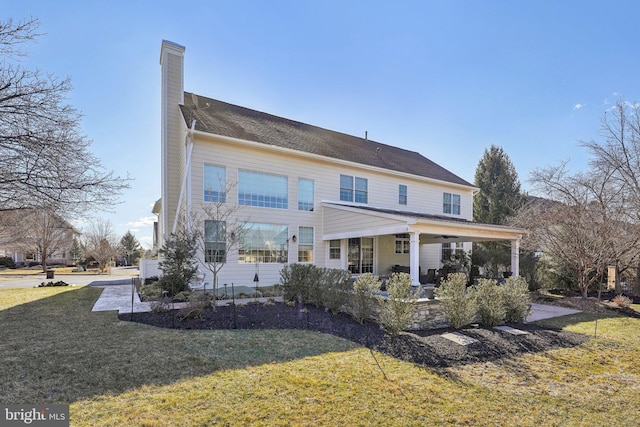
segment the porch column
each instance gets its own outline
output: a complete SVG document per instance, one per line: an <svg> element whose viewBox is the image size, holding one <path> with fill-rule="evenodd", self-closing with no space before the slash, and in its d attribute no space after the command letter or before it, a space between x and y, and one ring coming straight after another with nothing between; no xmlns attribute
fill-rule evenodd
<svg viewBox="0 0 640 427"><path fill-rule="evenodd" d="M411 232L410 235L410 273L412 280L412 285L416 286L420 286L419 277L419 238L420 232Z"/></svg>
<svg viewBox="0 0 640 427"><path fill-rule="evenodd" d="M519 252L520 240L512 240L511 243L511 269L513 276L519 276Z"/></svg>

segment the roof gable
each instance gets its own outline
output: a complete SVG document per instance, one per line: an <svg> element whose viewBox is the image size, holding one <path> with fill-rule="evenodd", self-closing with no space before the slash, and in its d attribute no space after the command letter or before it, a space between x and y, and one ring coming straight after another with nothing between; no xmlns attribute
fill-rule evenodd
<svg viewBox="0 0 640 427"><path fill-rule="evenodd" d="M196 119L195 130L300 151L361 164L410 174L446 182L473 187L473 185L418 153L389 145L306 124L216 100L198 96L185 92L185 104L179 107L188 126ZM194 100L199 104L200 108L195 108Z"/></svg>

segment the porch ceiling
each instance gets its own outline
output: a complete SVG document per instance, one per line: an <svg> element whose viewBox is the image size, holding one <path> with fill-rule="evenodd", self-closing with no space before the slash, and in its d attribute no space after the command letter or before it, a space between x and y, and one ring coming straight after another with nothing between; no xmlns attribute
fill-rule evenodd
<svg viewBox="0 0 640 427"><path fill-rule="evenodd" d="M420 244L452 242L477 242L484 241L517 240L522 238L524 230L511 227L477 223L461 219L421 213L376 208L368 206L358 206L335 202L322 201L323 223L323 240L329 240L360 237L420 232Z"/></svg>

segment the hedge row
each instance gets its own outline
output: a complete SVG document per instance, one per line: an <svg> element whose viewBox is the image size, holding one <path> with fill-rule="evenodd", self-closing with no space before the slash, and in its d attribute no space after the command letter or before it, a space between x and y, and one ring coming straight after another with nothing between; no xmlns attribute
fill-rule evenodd
<svg viewBox="0 0 640 427"><path fill-rule="evenodd" d="M394 273L386 285L388 296L386 302L382 299L379 293L382 282L378 276L369 273L361 274L352 284L350 272L343 270L321 268L308 264L291 264L284 267L281 271L281 283L283 287L284 299L288 301L296 301L330 309L335 314L341 311L347 311L360 323L375 318L387 330L392 333L398 333L409 326L413 316L415 302L418 297L419 290L411 291L411 276L405 273Z"/></svg>
<svg viewBox="0 0 640 427"><path fill-rule="evenodd" d="M512 323L522 323L530 312L531 305L527 282L524 278L517 276L507 278L504 285L499 285L494 279L480 279L477 285L467 288L466 284L467 280L463 273L456 273L448 276L436 290L436 295L441 301L442 306L452 327L458 329L477 320L483 325L491 327L507 322Z"/></svg>

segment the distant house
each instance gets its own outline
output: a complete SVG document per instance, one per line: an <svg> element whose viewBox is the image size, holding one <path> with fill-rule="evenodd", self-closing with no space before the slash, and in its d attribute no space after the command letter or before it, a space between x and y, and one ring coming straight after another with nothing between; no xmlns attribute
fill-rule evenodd
<svg viewBox="0 0 640 427"><path fill-rule="evenodd" d="M17 265L42 264L43 253L46 253L46 264L51 265L70 265L74 262L70 254L74 237L81 233L67 221L55 214L41 210L28 209L26 210L4 212L1 219L2 225L0 229L0 257L11 257Z"/></svg>
<svg viewBox="0 0 640 427"><path fill-rule="evenodd" d="M471 241L511 241L513 274L518 274L518 253L522 230L472 222L473 197L478 188L419 153L367 139L337 132L209 98L184 91L183 62L185 47L163 40L160 61L162 72L162 128L161 135L162 179L160 204L153 208L159 219L158 236L161 240L187 223L186 218L206 204L224 197L225 203L242 206L240 220L249 222L249 229L238 248L226 254L227 263L220 273L220 283L251 284L258 269L262 285L277 283L283 264L311 263L321 267L348 269L353 275L369 272L388 276L396 266L404 266L418 285L421 273L442 267L442 259L456 249L471 250ZM224 183L235 183L234 191L222 195Z"/></svg>

